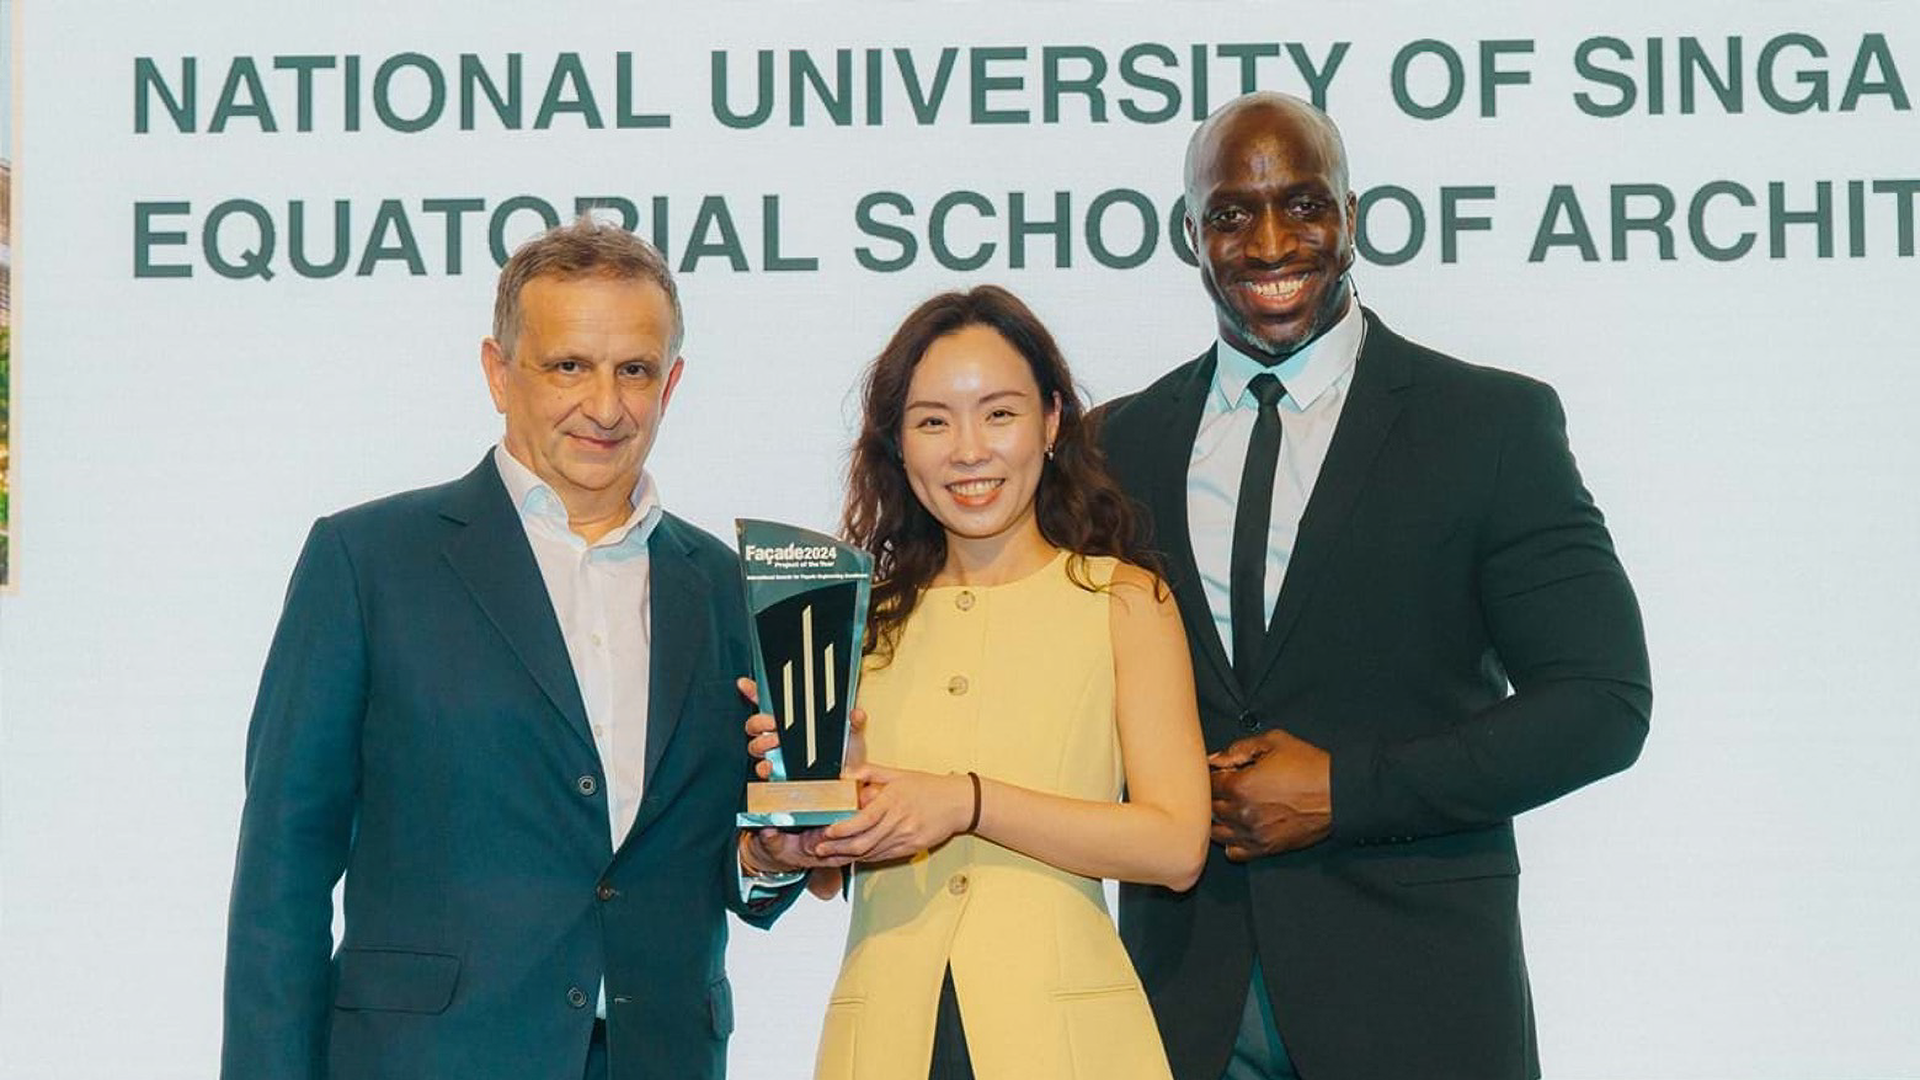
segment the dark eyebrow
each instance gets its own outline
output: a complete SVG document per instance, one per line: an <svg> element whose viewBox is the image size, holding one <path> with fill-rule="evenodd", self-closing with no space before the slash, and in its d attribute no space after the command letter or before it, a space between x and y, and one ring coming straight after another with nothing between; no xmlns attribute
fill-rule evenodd
<svg viewBox="0 0 1920 1080"><path fill-rule="evenodd" d="M1257 200L1268 196L1267 189L1252 187L1231 187L1221 186L1208 193L1208 199L1204 205L1210 207L1221 201ZM1277 188L1277 197L1284 198L1304 194L1333 194L1335 190L1324 178L1308 177Z"/></svg>
<svg viewBox="0 0 1920 1080"><path fill-rule="evenodd" d="M1025 398L1029 396L1026 391L1017 389L1006 389L987 394L978 399L981 404L991 403L1006 398ZM903 412L918 408L925 408L951 411L951 407L942 402L922 400L908 401L903 407Z"/></svg>

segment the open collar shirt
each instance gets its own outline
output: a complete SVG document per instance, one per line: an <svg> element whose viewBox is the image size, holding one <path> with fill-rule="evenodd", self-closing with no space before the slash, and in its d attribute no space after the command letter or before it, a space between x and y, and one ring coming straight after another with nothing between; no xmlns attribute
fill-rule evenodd
<svg viewBox="0 0 1920 1080"><path fill-rule="evenodd" d="M617 851L634 822L644 787L651 636L649 539L662 514L656 484L644 470L630 495L631 513L622 524L590 544L573 531L561 497L501 445L495 448L495 461L531 547L562 634L605 776L611 845Z"/></svg>

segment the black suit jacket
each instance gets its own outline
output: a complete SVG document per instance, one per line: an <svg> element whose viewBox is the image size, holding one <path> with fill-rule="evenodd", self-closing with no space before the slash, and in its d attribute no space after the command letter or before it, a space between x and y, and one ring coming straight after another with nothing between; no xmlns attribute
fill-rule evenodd
<svg viewBox="0 0 1920 1080"><path fill-rule="evenodd" d="M298 563L260 687L247 745L247 790L230 911L222 1080L520 1080L582 1076L598 984L606 979L611 1073L616 1080L719 1078L733 1019L723 960L727 906L743 909L733 871L734 818L748 770L741 725L747 711L732 679L749 668L738 568L721 543L669 514L651 535L651 656L644 799L622 848L611 849L605 779L557 621L526 537L490 455L463 479L355 508L316 522ZM333 950L331 891L344 872L344 940ZM745 912L756 923L771 921L778 903Z"/></svg>
<svg viewBox="0 0 1920 1080"><path fill-rule="evenodd" d="M1197 887L1184 895L1144 885L1122 887L1120 926L1155 1008L1179 1080L1218 1080L1233 1043L1256 950L1293 1060L1311 1080L1537 1077L1538 1063L1518 918L1513 816L1632 763L1646 734L1652 694L1638 609L1599 512L1580 482L1564 433L1564 416L1551 388L1521 376L1465 364L1399 338L1368 311L1366 336L1338 427L1304 516L1251 692L1235 678L1198 581L1186 521L1186 466L1215 363L1211 351L1100 411L1100 437L1114 474L1146 509L1191 641L1202 725L1210 750L1267 727L1282 727L1332 753L1333 836L1309 849L1235 865L1214 848Z"/></svg>

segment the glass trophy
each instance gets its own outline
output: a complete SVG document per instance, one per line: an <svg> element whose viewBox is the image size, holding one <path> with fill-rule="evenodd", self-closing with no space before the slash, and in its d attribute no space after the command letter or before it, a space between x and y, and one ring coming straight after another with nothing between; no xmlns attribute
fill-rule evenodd
<svg viewBox="0 0 1920 1080"><path fill-rule="evenodd" d="M761 711L774 716L778 747L767 755L771 779L747 784L746 809L736 820L740 828L822 826L852 815L858 808L856 784L840 777L849 743L849 717L857 689L873 562L868 553L823 534L769 521L738 519L736 529L748 610L754 675Z"/></svg>

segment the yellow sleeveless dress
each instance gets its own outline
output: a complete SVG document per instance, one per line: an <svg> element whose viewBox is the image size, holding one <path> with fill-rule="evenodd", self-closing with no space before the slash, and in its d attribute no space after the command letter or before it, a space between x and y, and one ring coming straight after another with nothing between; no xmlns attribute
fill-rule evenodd
<svg viewBox="0 0 1920 1080"><path fill-rule="evenodd" d="M848 945L825 1021L816 1070L817 1080L917 1080L927 1074L943 972L950 964L973 1066L980 1080L1170 1080L1165 1055L1145 995L1109 917L1100 880L1069 873L974 836L962 835L912 859L856 873ZM1119 801L1124 777L1116 724L1108 593L1084 590L1069 579L1065 552L1041 570L998 587L930 587L903 629L891 664L865 671L859 699L868 713L867 754L876 763L936 772L969 771L1020 786L1088 800ZM1105 586L1116 560L1090 557L1083 578Z"/></svg>

